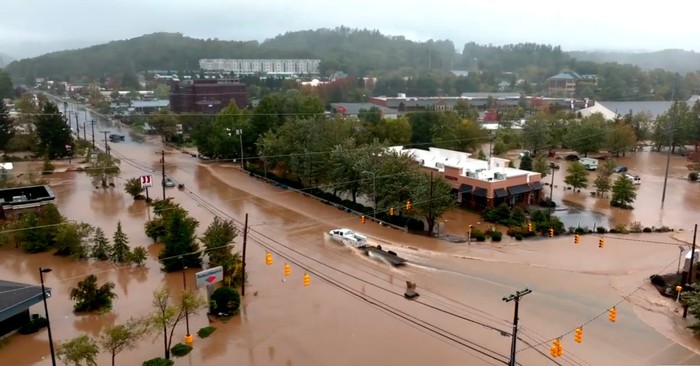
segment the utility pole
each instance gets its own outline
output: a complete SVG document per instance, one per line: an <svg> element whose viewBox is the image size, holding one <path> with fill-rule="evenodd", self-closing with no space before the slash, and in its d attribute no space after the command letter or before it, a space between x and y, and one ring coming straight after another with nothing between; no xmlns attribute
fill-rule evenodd
<svg viewBox="0 0 700 366"><path fill-rule="evenodd" d="M104 135L105 147L105 152L109 157L110 155L109 148L108 144L107 135L109 131L103 131Z"/></svg>
<svg viewBox="0 0 700 366"><path fill-rule="evenodd" d="M238 136L239 136L240 145L240 149L241 169L244 170L245 170L244 165L244 157L242 140L243 130L241 129L236 129L235 131Z"/></svg>
<svg viewBox="0 0 700 366"><path fill-rule="evenodd" d="M241 285L241 296L245 296L246 262L247 237L248 229L248 215L246 212L243 233L243 239L242 262L242 275L241 273L242 278Z"/></svg>
<svg viewBox="0 0 700 366"><path fill-rule="evenodd" d="M93 151L96 147L95 142L95 135L94 126L95 122L94 119L90 121L92 130L92 139Z"/></svg>
<svg viewBox="0 0 700 366"><path fill-rule="evenodd" d="M164 150L162 150L161 153L161 158L162 178L162 192L163 200L167 199L166 198L166 194L165 177L165 159Z"/></svg>
<svg viewBox="0 0 700 366"><path fill-rule="evenodd" d="M697 229L698 225L695 223L694 229L693 240L688 275L686 283L686 291L694 282L695 254L696 245ZM688 308L687 303L684 305L683 318L687 318Z"/></svg>
<svg viewBox="0 0 700 366"><path fill-rule="evenodd" d="M675 99L675 88L674 86L673 94L673 98L674 103L672 106L673 111L673 115L671 119L671 125L669 131L669 139L667 155L663 187L662 194L661 208L663 209L666 195L666 191L670 162L671 154L673 147L673 135L675 127L677 116L677 107Z"/></svg>
<svg viewBox="0 0 700 366"><path fill-rule="evenodd" d="M511 366L515 366L516 364L515 355L516 357L516 346L518 326L519 300L520 301L522 297L532 292L532 291L526 288L526 289L522 291L518 291L514 294L509 295L509 296L502 299L505 302L515 301L515 305L513 325L512 338L510 357L508 365Z"/></svg>
<svg viewBox="0 0 700 366"><path fill-rule="evenodd" d="M186 274L186 270L187 268L185 264L184 257L182 256L178 256L181 261L182 269L182 273L183 289L186 293L187 289ZM185 309L186 331L185 343L186 342L191 341L191 338L189 324L189 314L187 309Z"/></svg>
<svg viewBox="0 0 700 366"><path fill-rule="evenodd" d="M549 211L551 215L551 213L553 209L553 191L554 175L554 171L555 171L553 162L550 165L551 178L550 187L550 194Z"/></svg>
<svg viewBox="0 0 700 366"><path fill-rule="evenodd" d="M433 190L433 172L431 171L430 175L429 196L428 220L432 220L433 222L433 227L429 228L431 229L429 235L432 236L434 227L434 219L432 216L432 210Z"/></svg>
<svg viewBox="0 0 700 366"><path fill-rule="evenodd" d="M77 110L75 114L74 114L76 122L76 126L77 136L78 140L80 137L80 133L79 120Z"/></svg>

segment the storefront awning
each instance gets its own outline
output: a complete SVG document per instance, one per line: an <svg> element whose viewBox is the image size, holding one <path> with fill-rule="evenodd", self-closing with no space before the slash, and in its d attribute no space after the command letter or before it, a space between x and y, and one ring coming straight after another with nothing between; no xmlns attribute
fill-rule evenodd
<svg viewBox="0 0 700 366"><path fill-rule="evenodd" d="M511 195L516 195L521 194L528 193L532 190L528 184L520 184L522 185L512 186L514 187L509 187L508 190Z"/></svg>
<svg viewBox="0 0 700 366"><path fill-rule="evenodd" d="M502 198L508 196L506 189L502 188L497 188L499 189L495 189L495 194L496 198Z"/></svg>
<svg viewBox="0 0 700 366"><path fill-rule="evenodd" d="M487 190L483 188L479 188L477 187L473 192L472 194L475 196L480 197L486 197L487 191Z"/></svg>
<svg viewBox="0 0 700 366"><path fill-rule="evenodd" d="M537 182L532 183L531 187L533 191L534 190L542 190L543 188L543 187L540 181L535 181Z"/></svg>
<svg viewBox="0 0 700 366"><path fill-rule="evenodd" d="M473 189L473 187L469 185L465 184L461 184L459 188L459 193L471 193Z"/></svg>

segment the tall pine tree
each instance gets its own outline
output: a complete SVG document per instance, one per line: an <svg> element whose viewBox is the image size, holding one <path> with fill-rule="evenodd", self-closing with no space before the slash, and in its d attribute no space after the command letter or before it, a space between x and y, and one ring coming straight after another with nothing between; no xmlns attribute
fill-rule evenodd
<svg viewBox="0 0 700 366"><path fill-rule="evenodd" d="M128 263L131 258L131 253L130 248L128 245L128 239L126 235L122 230L121 222L118 221L117 229L113 237L113 243L110 257L113 262L118 263Z"/></svg>
<svg viewBox="0 0 700 366"><path fill-rule="evenodd" d="M108 260L112 252L112 246L108 239L105 235L102 229L98 227L95 231L93 238L93 244L91 252L92 257L98 260Z"/></svg>
<svg viewBox="0 0 700 366"><path fill-rule="evenodd" d="M180 209L173 209L165 218L165 235L163 239L165 246L158 258L162 260L165 271L170 272L182 270L183 264L189 268L201 268L201 255L198 253L199 247L195 239L195 232L199 222L193 218L189 217L185 211Z"/></svg>
<svg viewBox="0 0 700 366"><path fill-rule="evenodd" d="M1 97L0 100L0 150L5 150L6 146L9 141L14 135L14 129L12 121L9 116L8 111Z"/></svg>
<svg viewBox="0 0 700 366"><path fill-rule="evenodd" d="M40 115L36 117L35 122L36 132L39 139L38 146L50 160L68 155L67 145L73 146L73 142L69 125L54 103L46 102L43 107Z"/></svg>

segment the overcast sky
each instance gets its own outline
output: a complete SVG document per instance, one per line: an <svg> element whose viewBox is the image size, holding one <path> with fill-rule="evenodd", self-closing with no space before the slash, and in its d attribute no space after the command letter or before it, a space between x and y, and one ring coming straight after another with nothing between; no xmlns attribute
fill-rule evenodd
<svg viewBox="0 0 700 366"><path fill-rule="evenodd" d="M561 45L566 50L656 50L675 48L700 51L700 29L696 22L698 4L693 1L633 2L610 0L565 1L545 0L453 0L353 0L347 1L313 0L4 0L0 6L0 51L16 58L33 56L52 51L81 47L158 32L179 32L191 37L230 40L262 40L289 31L344 25L354 28L378 29L386 34L401 35L414 40L451 39L460 52L465 42L501 44L523 42L531 42Z"/></svg>

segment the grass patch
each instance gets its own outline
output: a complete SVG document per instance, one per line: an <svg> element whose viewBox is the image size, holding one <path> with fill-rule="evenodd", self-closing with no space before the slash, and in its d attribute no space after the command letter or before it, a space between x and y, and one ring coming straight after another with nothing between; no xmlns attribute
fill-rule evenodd
<svg viewBox="0 0 700 366"><path fill-rule="evenodd" d="M206 338L210 336L216 329L217 328L210 326L206 326L208 327L201 328L197 333L200 338Z"/></svg>
<svg viewBox="0 0 700 366"><path fill-rule="evenodd" d="M178 357L182 357L188 354L193 349L191 346L183 344L184 343L179 343L177 344L171 348L171 352L173 356Z"/></svg>

